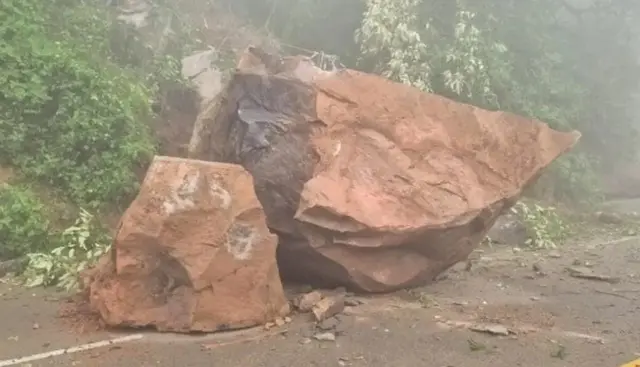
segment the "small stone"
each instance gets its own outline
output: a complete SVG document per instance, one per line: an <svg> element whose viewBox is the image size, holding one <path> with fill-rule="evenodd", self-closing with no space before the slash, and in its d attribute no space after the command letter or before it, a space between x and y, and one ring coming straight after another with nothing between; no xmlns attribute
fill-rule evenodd
<svg viewBox="0 0 640 367"><path fill-rule="evenodd" d="M469 272L472 270L473 266L473 262L470 260L468 260L465 265L464 271Z"/></svg>
<svg viewBox="0 0 640 367"><path fill-rule="evenodd" d="M556 251L551 251L548 253L548 257L553 258L562 258L562 254L561 256L560 252Z"/></svg>
<svg viewBox="0 0 640 367"><path fill-rule="evenodd" d="M620 224L624 221L623 220L619 215L615 213L600 212L596 213L597 216L599 221L606 224Z"/></svg>
<svg viewBox="0 0 640 367"><path fill-rule="evenodd" d="M33 329L36 330L40 328L40 325L38 323L34 323L32 326Z"/></svg>
<svg viewBox="0 0 640 367"><path fill-rule="evenodd" d="M445 273L438 274L434 279L435 282L438 282L443 281L450 278L448 272L443 272Z"/></svg>
<svg viewBox="0 0 640 367"><path fill-rule="evenodd" d="M312 291L301 296L298 300L296 305L299 310L303 312L308 312L312 310L314 306L322 300L322 293L318 291Z"/></svg>
<svg viewBox="0 0 640 367"><path fill-rule="evenodd" d="M286 324L286 322L284 318L279 318L281 317L277 318L276 319L274 322L276 326L280 327Z"/></svg>
<svg viewBox="0 0 640 367"><path fill-rule="evenodd" d="M346 295L347 291L345 287L338 287L333 290L334 293L340 295Z"/></svg>
<svg viewBox="0 0 640 367"><path fill-rule="evenodd" d="M345 306L349 306L353 307L358 306L363 304L364 302L358 299L354 298L348 298L344 300Z"/></svg>
<svg viewBox="0 0 640 367"><path fill-rule="evenodd" d="M480 324L478 325L474 325L470 327L471 332L472 331L490 334L493 335L507 336L511 334L510 330L506 327L502 325L496 324Z"/></svg>
<svg viewBox="0 0 640 367"><path fill-rule="evenodd" d="M324 333L319 333L314 335L314 339L318 340L319 341L330 341L332 342L336 340L336 335L330 332L326 332Z"/></svg>
<svg viewBox="0 0 640 367"><path fill-rule="evenodd" d="M269 322L265 324L264 327L265 330L269 330L276 326L276 323L273 322Z"/></svg>
<svg viewBox="0 0 640 367"><path fill-rule="evenodd" d="M354 307L350 306L347 307L346 306L342 312L345 315L351 316L356 314Z"/></svg>
<svg viewBox="0 0 640 367"><path fill-rule="evenodd" d="M298 290L299 293L309 293L313 291L313 287L309 285L302 285Z"/></svg>
<svg viewBox="0 0 640 367"><path fill-rule="evenodd" d="M335 330L339 325L341 321L338 317L331 317L319 323L317 326L320 330L326 331Z"/></svg>
<svg viewBox="0 0 640 367"><path fill-rule="evenodd" d="M331 296L323 299L317 303L313 306L312 311L317 321L322 321L327 319L343 311L345 307L344 296Z"/></svg>
<svg viewBox="0 0 640 367"><path fill-rule="evenodd" d="M291 323L292 321L292 319L291 318L287 316L287 317L284 318L285 323Z"/></svg>
<svg viewBox="0 0 640 367"><path fill-rule="evenodd" d="M569 275L575 278L578 278L591 280L607 282L613 284L619 283L621 280L620 278L601 274L594 273L591 269L584 267L572 267L567 269Z"/></svg>
<svg viewBox="0 0 640 367"><path fill-rule="evenodd" d="M299 343L303 345L305 345L311 343L312 340L309 338L305 338L301 339Z"/></svg>
<svg viewBox="0 0 640 367"><path fill-rule="evenodd" d="M540 264L538 263L534 263L532 266L532 270L538 273L542 272L542 268Z"/></svg>

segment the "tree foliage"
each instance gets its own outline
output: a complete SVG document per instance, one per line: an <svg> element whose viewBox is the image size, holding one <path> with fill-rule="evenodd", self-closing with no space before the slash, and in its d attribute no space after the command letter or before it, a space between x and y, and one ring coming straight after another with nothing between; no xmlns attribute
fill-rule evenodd
<svg viewBox="0 0 640 367"><path fill-rule="evenodd" d="M58 237L50 235L50 226L45 206L29 188L5 184L0 184L0 260L12 259L31 251L40 251L56 243Z"/></svg>
<svg viewBox="0 0 640 367"><path fill-rule="evenodd" d="M136 179L133 169L139 162L153 152L153 144L146 124L150 114L151 91L143 78L131 69L115 64L110 42L111 25L104 9L78 1L68 0L39 1L33 0L7 0L0 3L0 65L0 83L3 87L0 91L0 156L29 176L45 182L64 191L75 202L95 206L118 199L135 191Z"/></svg>

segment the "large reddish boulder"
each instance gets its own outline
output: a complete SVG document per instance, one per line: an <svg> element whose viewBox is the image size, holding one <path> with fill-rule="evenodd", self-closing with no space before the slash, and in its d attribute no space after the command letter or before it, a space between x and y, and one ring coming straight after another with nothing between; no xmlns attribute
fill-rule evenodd
<svg viewBox="0 0 640 367"><path fill-rule="evenodd" d="M265 209L269 226L280 235L279 265L284 275L322 285L343 285L362 291L381 292L428 283L444 270L467 257L479 244L498 216L517 201L523 191L553 160L573 146L581 135L576 132L558 132L541 122L504 112L493 112L457 102L379 77L351 70L321 71L302 58L279 59L255 49L250 49L219 99L202 112L190 146L190 155L201 159L232 162L243 165L254 177L257 195Z"/></svg>
<svg viewBox="0 0 640 367"><path fill-rule="evenodd" d="M123 216L111 252L90 275L87 285L90 295L90 304L101 316L108 326L154 327L162 331L187 332L205 332L248 327L265 323L288 312L288 304L285 298L276 261L276 236L270 233L267 227L263 210L255 195L252 178L242 167L235 165L165 157L156 157L150 167L137 197Z"/></svg>

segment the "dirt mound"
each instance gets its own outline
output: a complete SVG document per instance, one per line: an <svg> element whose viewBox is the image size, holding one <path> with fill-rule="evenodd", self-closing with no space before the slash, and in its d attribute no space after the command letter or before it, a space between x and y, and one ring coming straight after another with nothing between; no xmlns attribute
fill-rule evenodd
<svg viewBox="0 0 640 367"><path fill-rule="evenodd" d="M276 238L267 228L263 211L254 193L253 182L249 174L240 166L157 156L150 167L139 194L122 218L111 252L94 270L88 273L84 283L89 288L91 308L98 312L107 326L154 327L161 331L190 332L207 332L248 327L263 324L287 313L288 304L283 291L276 262Z"/></svg>
<svg viewBox="0 0 640 367"><path fill-rule="evenodd" d="M89 300L89 295L87 291L83 291L64 300L58 311L58 318L64 325L69 327L74 332L81 334L96 332L103 329L104 325L99 314L92 309Z"/></svg>
<svg viewBox="0 0 640 367"><path fill-rule="evenodd" d="M344 285L363 291L382 292L426 283L450 266L466 258L490 229L499 214L518 199L524 187L533 181L540 171L577 142L580 133L560 133L543 123L504 112L492 112L456 102L378 77L351 70L322 71L303 58L282 59L250 47L224 92L199 116L190 147L191 157L242 164L253 176L257 194L266 212L269 226L280 235L279 266L286 276L324 285Z"/></svg>

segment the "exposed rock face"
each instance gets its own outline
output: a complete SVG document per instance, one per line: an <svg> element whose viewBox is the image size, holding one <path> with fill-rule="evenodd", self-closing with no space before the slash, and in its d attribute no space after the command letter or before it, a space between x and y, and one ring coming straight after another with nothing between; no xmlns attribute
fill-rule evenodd
<svg viewBox="0 0 640 367"><path fill-rule="evenodd" d="M87 282L92 307L99 312L105 322L110 326L154 327L161 331L187 332L196 331L206 332L247 327L265 323L288 313L288 304L283 292L276 261L276 236L270 233L266 225L264 212L255 195L251 176L241 166L165 157L156 157L149 169L138 196L123 216L111 253L91 275Z"/></svg>
<svg viewBox="0 0 640 367"><path fill-rule="evenodd" d="M428 283L444 270L467 257L493 225L497 217L517 201L523 189L539 175L541 170L576 143L580 134L554 131L544 123L503 112L493 112L463 104L376 76L349 70L328 73L311 67L301 58L298 63L274 62L274 58L249 49L253 56L246 57L219 100L200 115L202 125L194 132L190 152L194 158L239 163L253 175L257 194L265 210L270 227L280 235L279 266L285 275L310 283L331 286L347 286L360 291L383 292ZM256 60L266 60L256 66Z"/></svg>
<svg viewBox="0 0 640 367"><path fill-rule="evenodd" d="M182 61L182 74L185 79L190 80L192 84L196 87L198 93L202 104L208 103L216 97L222 88L222 75L219 70L212 66L212 62L216 59L216 51L211 49L204 51L198 52L186 57Z"/></svg>

